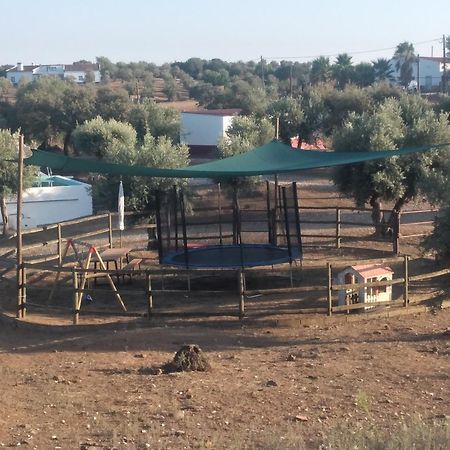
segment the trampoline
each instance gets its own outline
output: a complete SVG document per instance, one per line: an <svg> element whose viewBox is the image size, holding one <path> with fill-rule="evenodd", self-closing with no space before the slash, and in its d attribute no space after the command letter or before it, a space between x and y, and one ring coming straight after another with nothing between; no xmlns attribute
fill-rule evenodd
<svg viewBox="0 0 450 450"><path fill-rule="evenodd" d="M193 268L234 268L268 266L291 262L299 257L299 253L297 249L277 246L270 244L243 244L239 245L216 245L195 247L180 251L167 254L162 261L165 264Z"/></svg>

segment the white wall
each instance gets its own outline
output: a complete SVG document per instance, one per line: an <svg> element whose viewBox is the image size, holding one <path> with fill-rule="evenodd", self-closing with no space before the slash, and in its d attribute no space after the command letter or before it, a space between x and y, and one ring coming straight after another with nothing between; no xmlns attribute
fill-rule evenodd
<svg viewBox="0 0 450 450"><path fill-rule="evenodd" d="M42 65L38 67L33 71L35 75L46 76L63 76L64 74L64 66L62 65Z"/></svg>
<svg viewBox="0 0 450 450"><path fill-rule="evenodd" d="M78 83L84 83L85 81L86 72L84 71L65 71L64 74L64 78L72 78ZM93 71L94 77L94 82L98 84L101 80L101 78L100 71Z"/></svg>
<svg viewBox="0 0 450 450"><path fill-rule="evenodd" d="M14 84L18 84L22 78L23 79L29 81L33 80L33 74L32 72L18 71L12 71L6 73L7 78L10 82Z"/></svg>
<svg viewBox="0 0 450 450"><path fill-rule="evenodd" d="M92 206L92 199L90 186L83 184L73 186L34 187L25 190L23 194L23 229L33 228L41 225L50 224L85 216L92 215L93 211ZM16 221L16 200L12 198L7 200L7 207L10 220L11 228L15 229Z"/></svg>
<svg viewBox="0 0 450 450"><path fill-rule="evenodd" d="M224 116L190 113L183 113L181 115L181 123L180 140L182 144L193 145L216 146L220 138L224 136L227 129L231 123L233 116Z"/></svg>
<svg viewBox="0 0 450 450"><path fill-rule="evenodd" d="M439 86L442 80L442 64L438 61L429 60L424 58L419 58L419 78L420 86L427 88L435 87ZM399 82L400 71L396 69L396 64L397 60L393 59L391 62L391 67L394 71L394 76L396 81ZM412 74L414 79L417 80L417 62L412 65L413 70Z"/></svg>

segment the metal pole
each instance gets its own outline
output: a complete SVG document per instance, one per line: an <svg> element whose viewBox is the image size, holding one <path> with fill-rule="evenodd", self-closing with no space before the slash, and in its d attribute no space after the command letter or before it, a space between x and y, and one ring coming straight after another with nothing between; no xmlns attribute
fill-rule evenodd
<svg viewBox="0 0 450 450"><path fill-rule="evenodd" d="M161 216L161 204L160 193L158 190L155 194L156 208L156 221L157 231L158 251L159 263L162 264L163 254L162 231Z"/></svg>
<svg viewBox="0 0 450 450"><path fill-rule="evenodd" d="M270 196L270 184L268 180L266 180L266 198L267 212L268 232L268 243L272 243L273 236L272 225L271 223L272 219L271 211Z"/></svg>
<svg viewBox="0 0 450 450"><path fill-rule="evenodd" d="M442 81L443 93L447 93L447 80L446 61L446 37L444 33L443 38L443 72Z"/></svg>
<svg viewBox="0 0 450 450"><path fill-rule="evenodd" d="M185 207L184 196L182 192L180 192L180 204L181 216L182 226L183 240L183 244L185 259L185 266L187 270L189 267L189 262L188 241L187 233L186 214Z"/></svg>
<svg viewBox="0 0 450 450"><path fill-rule="evenodd" d="M300 222L299 201L298 196L297 183L293 181L292 186L294 198L294 205L296 224L297 239L299 254L299 258L302 259L303 250L302 245L301 223Z"/></svg>
<svg viewBox="0 0 450 450"><path fill-rule="evenodd" d="M273 231L274 237L271 244L278 245L278 221L279 213L278 215L279 189L279 183L278 176L276 173L274 176L274 189L275 193L274 202L274 227Z"/></svg>
<svg viewBox="0 0 450 450"><path fill-rule="evenodd" d="M22 134L19 138L18 173L17 196L16 214L17 218L16 226L17 230L16 237L17 262L16 273L17 297L17 318L24 318L26 313L23 301L23 278L22 274L23 266L22 243L22 222L23 190L23 174L24 166L23 162L24 150L24 138Z"/></svg>
<svg viewBox="0 0 450 450"><path fill-rule="evenodd" d="M289 218L286 193L286 188L282 186L282 194L284 213L285 226L286 238L286 242L288 250L289 262L292 263L292 253L291 240L290 231Z"/></svg>
<svg viewBox="0 0 450 450"><path fill-rule="evenodd" d="M178 199L177 188L174 184L173 188L174 202L174 212L173 210L174 216L174 220L175 240L175 250L178 251L178 213L177 209L178 205Z"/></svg>
<svg viewBox="0 0 450 450"><path fill-rule="evenodd" d="M223 239L222 220L222 215L221 196L221 184L219 183L217 184L218 190L218 210L219 230L219 239L220 245L223 245Z"/></svg>
<svg viewBox="0 0 450 450"><path fill-rule="evenodd" d="M420 56L418 53L417 58L417 92L420 93Z"/></svg>

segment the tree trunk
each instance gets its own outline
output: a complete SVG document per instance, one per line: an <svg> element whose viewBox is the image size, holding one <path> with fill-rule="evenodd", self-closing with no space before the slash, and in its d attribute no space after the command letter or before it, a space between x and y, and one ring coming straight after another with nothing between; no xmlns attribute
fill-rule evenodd
<svg viewBox="0 0 450 450"><path fill-rule="evenodd" d="M6 203L6 199L5 196L1 196L0 199L0 208L2 217L3 225L3 235L7 235L9 230L9 220Z"/></svg>
<svg viewBox="0 0 450 450"><path fill-rule="evenodd" d="M72 132L70 131L65 135L64 142L64 146L63 151L64 155L68 156L69 154L69 148Z"/></svg>
<svg viewBox="0 0 450 450"><path fill-rule="evenodd" d="M375 228L375 233L376 237L381 237L383 233L383 224L384 220L383 213L381 210L382 206L379 196L373 195L370 200L370 203L372 210L371 216L373 224Z"/></svg>

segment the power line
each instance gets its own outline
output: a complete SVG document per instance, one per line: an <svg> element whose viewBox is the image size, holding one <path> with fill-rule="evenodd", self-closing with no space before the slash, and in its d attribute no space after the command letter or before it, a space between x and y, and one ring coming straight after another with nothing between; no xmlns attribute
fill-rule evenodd
<svg viewBox="0 0 450 450"><path fill-rule="evenodd" d="M269 56L265 58L268 60L277 60L298 59L314 59L320 57L335 57L343 53L350 55L355 55L372 53L376 53L384 51L393 50L397 48L397 45L392 47L381 48L370 50L357 51L349 52L343 52L328 54L309 55L297 56ZM442 38L431 39L431 40L417 42L411 43L414 45L420 45L435 42L442 41Z"/></svg>

